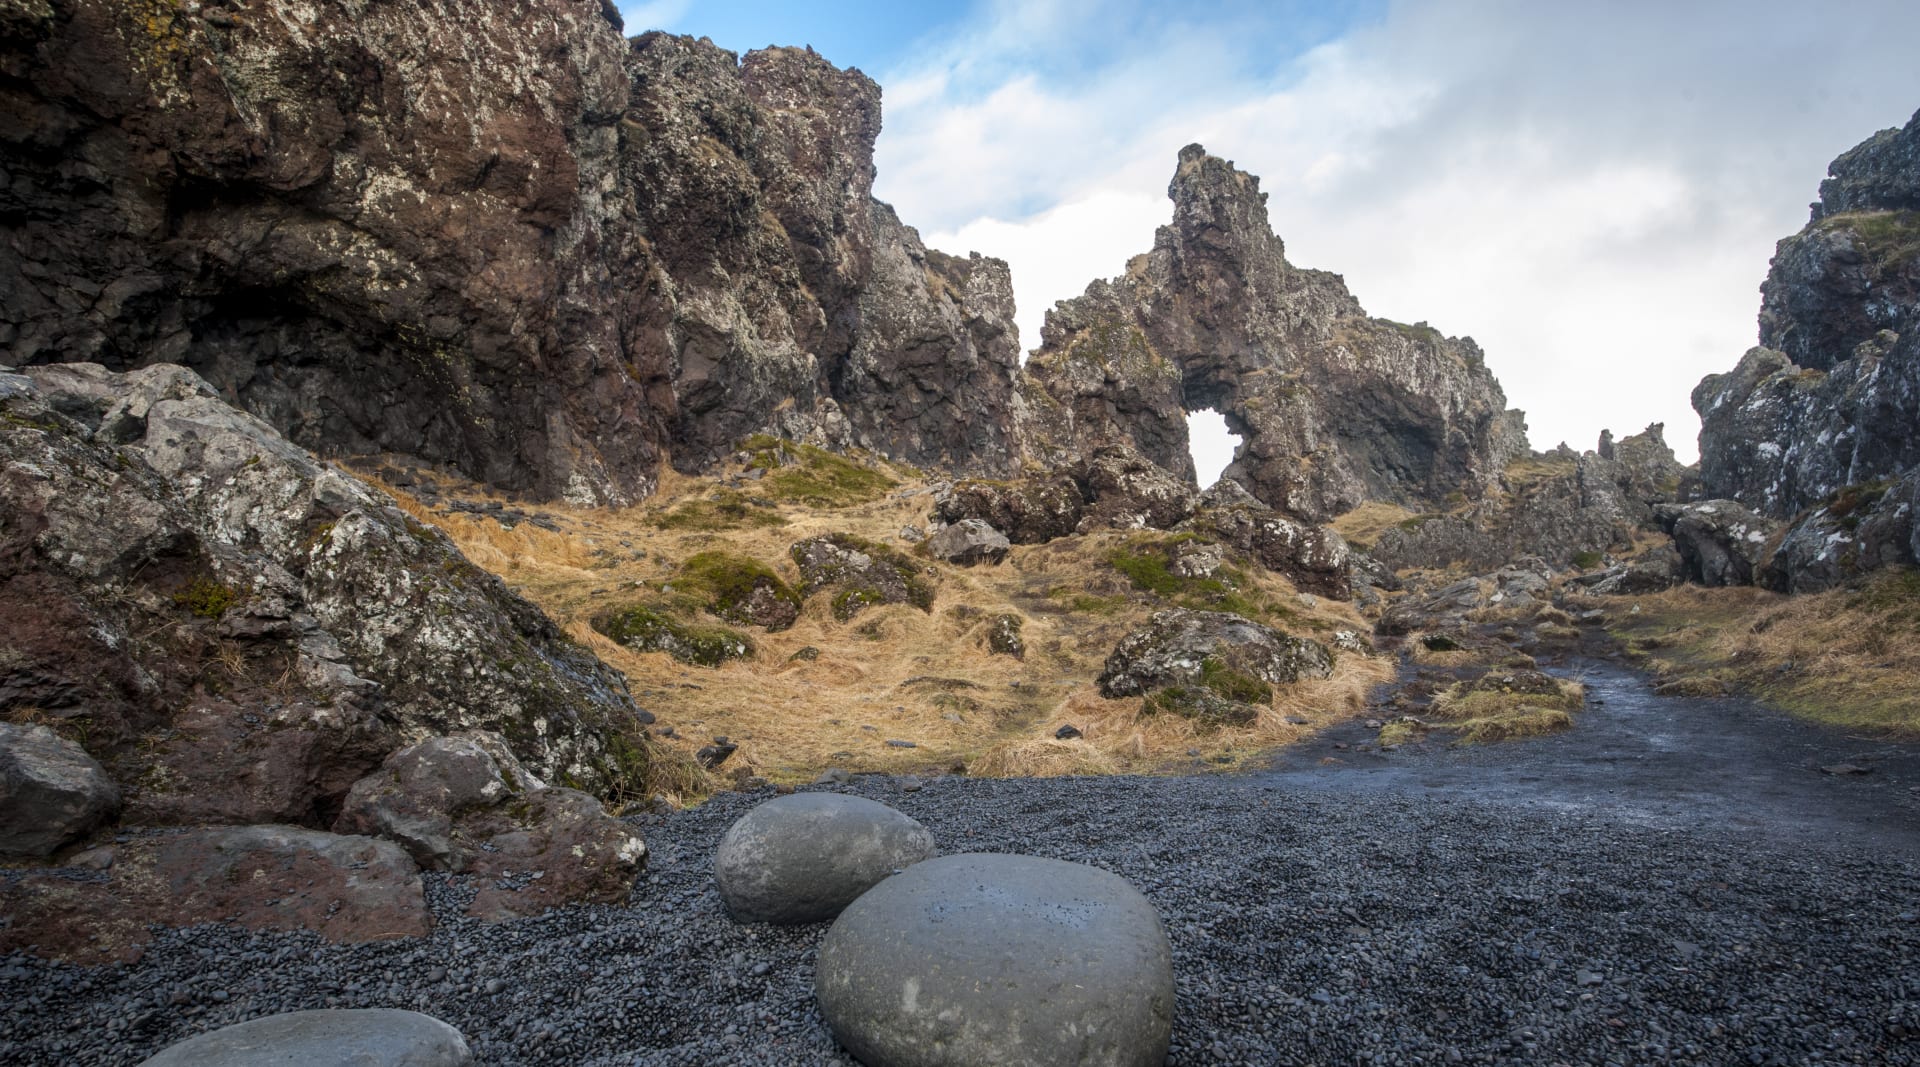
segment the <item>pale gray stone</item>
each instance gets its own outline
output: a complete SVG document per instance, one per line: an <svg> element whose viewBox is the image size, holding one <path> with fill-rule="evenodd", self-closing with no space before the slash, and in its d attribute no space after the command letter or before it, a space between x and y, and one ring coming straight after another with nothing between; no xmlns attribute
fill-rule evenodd
<svg viewBox="0 0 1920 1067"><path fill-rule="evenodd" d="M468 1067L475 1062L461 1033L446 1023L418 1012L389 1009L304 1010L263 1017L206 1033L170 1047L143 1062L139 1067Z"/></svg>
<svg viewBox="0 0 1920 1067"><path fill-rule="evenodd" d="M1175 994L1169 942L1155 908L1123 878L1094 867L1038 857L965 853L926 861L882 883L851 904L830 929L818 953L815 988L822 1014L837 1039L867 1067L1095 1067L1151 1067L1164 1063L1169 1047Z"/></svg>
<svg viewBox="0 0 1920 1067"><path fill-rule="evenodd" d="M935 854L932 836L920 823L887 806L866 799L830 793L801 793L769 800L738 820L724 836L716 855L716 881L730 913L740 921L792 924L828 920L880 881Z"/></svg>

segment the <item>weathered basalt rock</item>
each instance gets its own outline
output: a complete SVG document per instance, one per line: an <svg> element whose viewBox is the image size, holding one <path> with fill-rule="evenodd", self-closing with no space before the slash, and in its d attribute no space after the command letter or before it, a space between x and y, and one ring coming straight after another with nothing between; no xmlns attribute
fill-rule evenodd
<svg viewBox="0 0 1920 1067"><path fill-rule="evenodd" d="M1856 582L1876 569L1920 563L1920 486L1920 470L1914 470L1902 478L1846 488L1798 516L1777 541L1755 576L1755 584L1786 593L1816 592Z"/></svg>
<svg viewBox="0 0 1920 1067"><path fill-rule="evenodd" d="M122 375L88 364L60 364L0 378L0 648L0 706L37 708L53 723L84 719L88 748L122 787L130 819L149 823L286 822L328 826L351 785L379 764L401 737L483 728L500 733L535 773L603 790L642 786L649 756L623 678L561 635L544 615L466 560L442 533L416 522L370 488L287 442L261 421L227 406L202 379L181 368L159 365Z"/></svg>
<svg viewBox="0 0 1920 1067"><path fill-rule="evenodd" d="M0 152L9 180L0 197L14 235L0 251L0 346L16 364L85 360L123 369L154 362L187 362L236 402L312 450L412 455L502 487L582 503L625 503L650 493L664 452L686 470L709 465L745 434L763 429L971 471L1002 472L1016 462L1010 412L1018 361L1010 278L1003 262L935 253L870 194L881 94L871 80L796 48L737 56L707 43L655 33L625 41L602 0L520 0L358 8L251 0L216 11L75 0L11 9L0 48L11 82Z"/></svg>
<svg viewBox="0 0 1920 1067"><path fill-rule="evenodd" d="M1759 344L1731 372L1705 377L1692 395L1702 419L1700 476L1707 495L1730 498L1773 518L1789 518L1850 487L1901 476L1920 465L1920 442L1910 430L1920 419L1920 196L1920 118L1920 112L1903 129L1883 131L1833 162L1808 226L1780 242L1763 288Z"/></svg>
<svg viewBox="0 0 1920 1067"><path fill-rule="evenodd" d="M880 88L858 71L837 69L809 49L775 48L736 56L707 42L655 33L635 38L628 61L634 93L624 116L620 173L656 259L648 271L631 276L648 287L652 344L670 368L677 402L673 461L682 470L699 470L729 453L737 440L760 430L834 447L857 445L907 462L987 473L1006 472L1015 462L1009 410L1018 360L1010 273L998 259L952 257L924 248L917 234L871 196L873 145L880 128Z"/></svg>
<svg viewBox="0 0 1920 1067"><path fill-rule="evenodd" d="M1011 547L1007 537L983 521L976 519L963 519L958 522L941 528L927 539L928 550L938 559L964 566L971 566L977 563L998 564L1005 559Z"/></svg>
<svg viewBox="0 0 1920 1067"><path fill-rule="evenodd" d="M832 592L832 611L836 619L845 622L870 605L906 603L930 612L934 598L934 588L920 573L921 568L911 558L891 548L852 535L835 533L809 538L791 546L789 553L802 574L804 595L826 590Z"/></svg>
<svg viewBox="0 0 1920 1067"><path fill-rule="evenodd" d="M1038 544L1075 533L1086 508L1081 486L1069 475L1054 474L1006 481L962 480L943 489L936 498L932 513L933 520L951 525L974 518L1005 534L1013 544Z"/></svg>
<svg viewBox="0 0 1920 1067"><path fill-rule="evenodd" d="M1103 695L1109 699L1141 695L1167 686L1204 686L1210 671L1229 671L1270 684L1287 684L1303 678L1327 677L1331 672L1332 656L1319 642L1294 637L1231 613L1173 609L1155 613L1143 627L1129 634L1113 649L1097 682Z"/></svg>
<svg viewBox="0 0 1920 1067"><path fill-rule="evenodd" d="M256 0L221 11L79 0L16 7L0 40L12 84L0 144L10 181L2 194L15 236L0 249L0 340L19 363L82 359L121 369L154 362L185 362L305 447L326 451L409 453L502 485L585 502L630 500L650 491L671 402L663 353L633 341L648 334L644 244L617 182L629 90L624 41L593 1L555 0L357 7Z"/></svg>
<svg viewBox="0 0 1920 1067"><path fill-rule="evenodd" d="M1686 471L1664 441L1664 426L1658 423L1616 442L1604 430L1600 449L1578 454L1564 448L1511 465L1503 476L1503 488L1453 513L1418 516L1384 531L1368 550L1374 558L1395 569L1459 566L1486 572L1521 556L1540 556L1562 567L1585 555L1631 545L1635 529L1651 524L1654 505L1674 500Z"/></svg>
<svg viewBox="0 0 1920 1067"><path fill-rule="evenodd" d="M0 885L0 909L13 921L0 927L0 950L34 949L37 953L91 963L136 958L152 937L148 924L184 926L226 921L253 930L309 930L330 941L354 942L423 936L432 928L418 869L399 844L367 837L334 835L284 825L203 828L141 835L115 845L104 878L73 878L70 871L32 871Z"/></svg>
<svg viewBox="0 0 1920 1067"><path fill-rule="evenodd" d="M1734 500L1713 500L1694 503L1662 506L1658 511L1659 522L1673 538L1689 580L1706 586L1731 586L1750 585L1767 553L1765 549L1780 525L1755 514Z"/></svg>
<svg viewBox="0 0 1920 1067"><path fill-rule="evenodd" d="M100 765L77 744L59 737L46 726L21 726L0 721L0 857L43 856L80 837L118 812L121 794Z"/></svg>
<svg viewBox="0 0 1920 1067"><path fill-rule="evenodd" d="M1494 483L1508 458L1524 449L1524 429L1470 340L1445 338L1433 329L1368 318L1336 275L1295 268L1272 231L1257 180L1194 145L1183 150L1169 192L1175 206L1172 224L1159 230L1153 251L1129 263L1127 273L1051 310L1022 388L1028 453L1053 468L1108 444L1126 444L1191 485L1186 412L1217 408L1244 442L1227 474L1274 508L1318 522L1372 498L1426 506L1455 491L1475 492Z"/></svg>

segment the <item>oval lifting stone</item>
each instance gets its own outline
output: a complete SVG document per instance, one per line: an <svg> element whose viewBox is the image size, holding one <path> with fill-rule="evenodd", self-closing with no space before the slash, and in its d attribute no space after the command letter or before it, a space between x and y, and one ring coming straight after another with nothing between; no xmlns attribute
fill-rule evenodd
<svg viewBox="0 0 1920 1067"><path fill-rule="evenodd" d="M446 1023L421 1013L392 1009L303 1010L262 1017L206 1033L171 1046L143 1062L139 1067L469 1067L475 1062L461 1033Z"/></svg>
<svg viewBox="0 0 1920 1067"><path fill-rule="evenodd" d="M831 920L848 904L894 872L934 855L932 836L920 823L885 805L870 800L832 793L798 793L764 802L737 821L724 836L716 855L716 881L730 913L739 921L791 924Z"/></svg>
<svg viewBox="0 0 1920 1067"><path fill-rule="evenodd" d="M867 1067L1020 1067L1158 1067L1168 1055L1174 1000L1170 945L1152 904L1122 878L1094 867L1038 857L991 854L964 854L928 860L878 885L847 908L826 935L816 959L816 997L833 1034Z"/></svg>

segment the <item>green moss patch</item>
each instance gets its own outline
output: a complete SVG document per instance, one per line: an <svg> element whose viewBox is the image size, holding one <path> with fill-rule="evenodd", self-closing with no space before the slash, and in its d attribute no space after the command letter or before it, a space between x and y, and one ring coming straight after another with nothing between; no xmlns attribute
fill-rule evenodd
<svg viewBox="0 0 1920 1067"><path fill-rule="evenodd" d="M751 455L747 467L766 471L759 488L766 498L820 508L839 508L870 502L879 498L899 484L894 478L839 454L766 435L755 435L742 442L741 447Z"/></svg>
<svg viewBox="0 0 1920 1067"><path fill-rule="evenodd" d="M593 617L589 622L593 629L622 645L637 651L662 651L681 662L714 668L729 660L752 658L756 647L747 636L731 629L687 623L651 606L633 606Z"/></svg>
<svg viewBox="0 0 1920 1067"><path fill-rule="evenodd" d="M698 553L684 562L679 573L670 584L675 592L696 602L703 610L734 624L763 626L772 631L782 630L792 625L801 608L803 598L768 566L751 558L721 551Z"/></svg>
<svg viewBox="0 0 1920 1067"><path fill-rule="evenodd" d="M174 602L199 618L218 619L240 599L237 591L209 577L199 575L185 589L173 596Z"/></svg>

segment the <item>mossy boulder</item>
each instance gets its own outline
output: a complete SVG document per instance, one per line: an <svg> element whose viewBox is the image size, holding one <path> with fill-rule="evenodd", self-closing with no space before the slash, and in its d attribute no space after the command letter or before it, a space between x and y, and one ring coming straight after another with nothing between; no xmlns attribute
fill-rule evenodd
<svg viewBox="0 0 1920 1067"><path fill-rule="evenodd" d="M1205 688L1223 699L1245 703L1270 701L1272 685L1331 675L1333 654L1319 642L1294 637L1235 614L1177 609L1155 613L1146 625L1123 638L1108 658L1098 682L1102 694L1110 699L1141 695L1173 686Z"/></svg>
<svg viewBox="0 0 1920 1067"><path fill-rule="evenodd" d="M994 655L1004 655L1023 660L1026 649L1026 645L1021 633L1024 623L1022 616L1008 613L995 616L989 626L987 636L987 650Z"/></svg>
<svg viewBox="0 0 1920 1067"><path fill-rule="evenodd" d="M699 553L685 561L678 576L671 582L674 592L697 599L704 610L730 623L763 627L771 633L790 628L798 617L803 602L801 596L766 565L751 558L721 551Z"/></svg>
<svg viewBox="0 0 1920 1067"><path fill-rule="evenodd" d="M789 553L803 576L802 595L810 596L819 591L832 590L832 613L840 622L848 621L865 608L877 604L907 603L930 613L934 600L934 587L921 573L921 565L910 557L890 547L849 534L831 533L803 540L792 545Z"/></svg>
<svg viewBox="0 0 1920 1067"><path fill-rule="evenodd" d="M729 660L751 658L755 653L754 642L744 634L722 627L704 626L683 621L655 607L638 605L597 615L589 621L593 629L622 645L640 652L663 651L678 661L700 666L715 667Z"/></svg>
<svg viewBox="0 0 1920 1067"><path fill-rule="evenodd" d="M956 483L937 498L933 512L935 521L953 525L975 518L1003 534L1014 544L1039 544L1076 532L1087 506L1081 485L1065 473L1009 481L969 480Z"/></svg>

